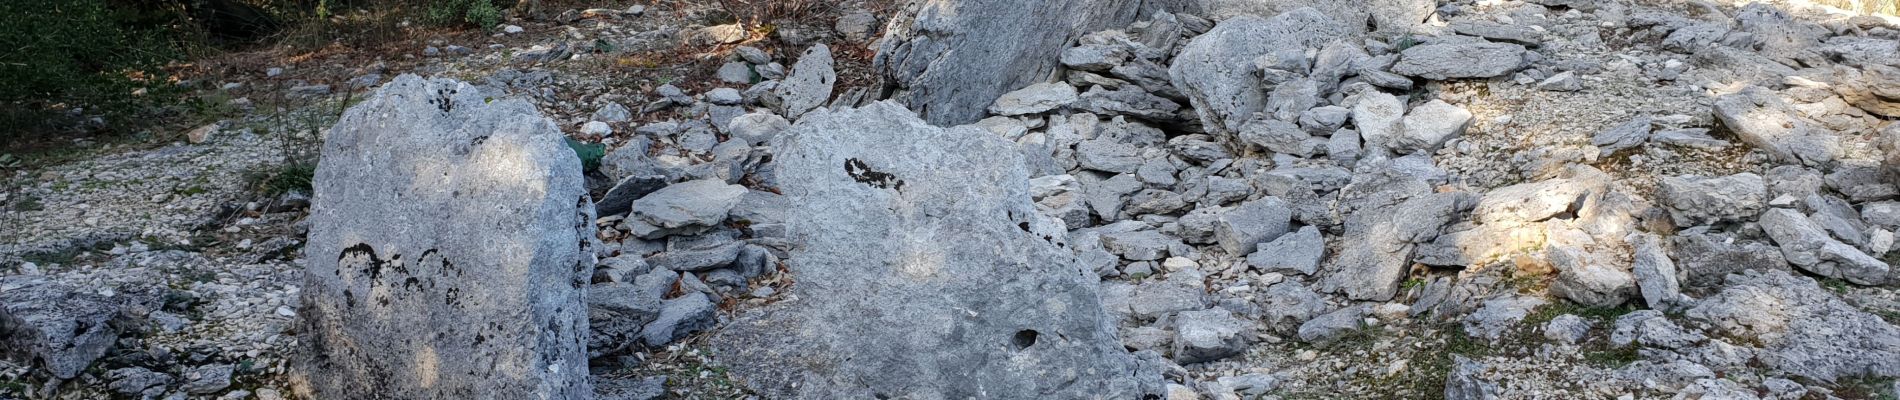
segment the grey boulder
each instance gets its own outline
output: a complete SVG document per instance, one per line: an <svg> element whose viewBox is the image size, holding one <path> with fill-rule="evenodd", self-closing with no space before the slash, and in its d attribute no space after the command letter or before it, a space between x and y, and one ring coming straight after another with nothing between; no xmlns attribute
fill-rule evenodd
<svg viewBox="0 0 1900 400"><path fill-rule="evenodd" d="M522 99L487 99L472 84L402 75L344 113L327 138L315 176L299 331L303 349L292 358L290 378L299 391L316 398L425 398L487 396L499 398L581 398L592 394L587 375L585 286L594 270L593 208L585 190L580 162L563 142L559 128Z"/></svg>
<svg viewBox="0 0 1900 400"><path fill-rule="evenodd" d="M795 120L805 113L824 105L830 98L837 79L832 53L826 44L817 44L802 53L792 68L790 75L779 83L775 93L782 101L782 115Z"/></svg>
<svg viewBox="0 0 1900 400"><path fill-rule="evenodd" d="M1270 242L1259 244L1255 251L1246 257L1247 265L1264 272L1276 272L1290 274L1312 275L1316 273L1325 253L1325 241L1318 229L1312 226L1305 226L1294 232L1282 235Z"/></svg>
<svg viewBox="0 0 1900 400"><path fill-rule="evenodd" d="M640 333L641 342L650 348L659 348L688 335L709 329L717 322L715 305L707 294L694 291L688 292L678 298L664 300L659 313L654 320L643 327Z"/></svg>
<svg viewBox="0 0 1900 400"><path fill-rule="evenodd" d="M1470 124L1473 117L1472 113L1460 107L1452 105L1441 100L1433 100L1411 109L1404 118L1400 136L1389 145L1391 149L1402 153L1414 151L1432 152L1447 141L1462 134Z"/></svg>
<svg viewBox="0 0 1900 400"><path fill-rule="evenodd" d="M1358 128L1358 134L1365 142L1365 149L1387 149L1402 133L1402 124L1405 113L1405 104L1395 96L1374 90L1365 92L1359 95L1358 102L1353 105L1351 112L1352 120Z"/></svg>
<svg viewBox="0 0 1900 400"><path fill-rule="evenodd" d="M1306 321L1300 325L1297 331L1298 338L1305 342L1317 344L1327 344L1345 335L1364 328L1364 319L1369 313L1368 307L1362 306L1349 306L1319 315Z"/></svg>
<svg viewBox="0 0 1900 400"><path fill-rule="evenodd" d="M1287 233L1290 229L1293 212L1284 201L1274 197L1265 197L1240 204L1221 213L1214 223L1214 235L1220 246L1230 254L1238 256L1253 253L1260 243L1273 240Z"/></svg>
<svg viewBox="0 0 1900 400"><path fill-rule="evenodd" d="M1763 230L1778 245L1789 263L1806 271L1826 277L1842 279L1861 285L1877 285L1886 282L1890 269L1888 264L1830 236L1821 226L1802 213L1788 209L1772 209L1762 214L1760 223Z"/></svg>
<svg viewBox="0 0 1900 400"><path fill-rule="evenodd" d="M1313 8L1300 8L1271 18L1243 15L1222 21L1211 30L1191 40L1173 60L1168 72L1171 82L1187 96L1207 131L1231 147L1236 146L1236 137L1242 124L1266 107L1268 89L1250 66L1255 59L1280 49L1318 48L1329 42L1340 40L1347 34L1347 28Z"/></svg>
<svg viewBox="0 0 1900 400"><path fill-rule="evenodd" d="M1683 301L1677 268L1662 246L1660 238L1652 234L1638 233L1631 239L1634 255L1632 267L1640 293L1650 309L1666 310Z"/></svg>
<svg viewBox="0 0 1900 400"><path fill-rule="evenodd" d="M1777 246L1760 241L1737 238L1730 235L1709 233L1698 229L1680 233L1673 238L1672 255L1683 277L1681 284L1691 287L1704 288L1720 286L1728 275L1747 270L1790 270L1789 264Z"/></svg>
<svg viewBox="0 0 1900 400"><path fill-rule="evenodd" d="M1461 355L1453 354L1452 359L1452 369L1447 375L1443 397L1448 400L1486 400L1499 399L1500 385L1496 382L1485 379L1481 377L1488 368L1482 363L1471 360Z"/></svg>
<svg viewBox="0 0 1900 400"><path fill-rule="evenodd" d="M1432 242L1444 226L1472 207L1476 201L1475 195L1462 192L1433 193L1433 186L1426 180L1394 165L1387 165L1354 176L1352 183L1342 190L1340 202L1351 209L1346 218L1339 254L1326 266L1321 286L1329 291L1342 293L1355 300L1386 301L1393 297L1412 260L1413 251L1418 244Z"/></svg>
<svg viewBox="0 0 1900 400"><path fill-rule="evenodd" d="M1642 144L1650 138L1651 128L1651 118L1645 115L1631 120L1599 132L1593 136L1591 144L1598 147L1600 153L1598 158L1605 158L1620 150L1631 148Z"/></svg>
<svg viewBox="0 0 1900 400"><path fill-rule="evenodd" d="M1502 337L1505 331L1524 319L1533 309L1547 304L1543 299L1530 296L1509 295L1487 300L1475 311L1465 317L1463 323L1466 333L1472 336L1494 341Z"/></svg>
<svg viewBox="0 0 1900 400"><path fill-rule="evenodd" d="M984 117L985 109L1002 94L1048 79L1061 67L1059 56L1068 43L1087 32L1124 27L1133 22L1141 2L1133 0L952 0L927 2L893 18L878 46L873 66L893 99L918 111L926 121L941 125L973 123Z"/></svg>
<svg viewBox="0 0 1900 400"><path fill-rule="evenodd" d="M1659 183L1658 192L1663 203L1668 206L1672 218L1677 225L1683 227L1722 222L1742 221L1753 217L1767 207L1768 193L1766 183L1760 175L1745 173L1720 177L1680 176L1670 176L1662 178Z"/></svg>
<svg viewBox="0 0 1900 400"><path fill-rule="evenodd" d="M1097 292L1097 273L1079 265L1054 221L1039 216L1028 194L1028 172L1015 145L970 125L938 129L893 102L878 102L862 108L816 112L801 119L776 144L780 181L788 199L786 229L793 246L786 266L798 280L781 301L738 316L712 339L723 360L749 367L735 370L761 397L807 399L890 397L895 398L1135 398L1159 392L1159 380L1124 349Z"/></svg>
<svg viewBox="0 0 1900 400"><path fill-rule="evenodd" d="M1543 328L1545 338L1564 344L1576 344L1583 340L1591 327L1589 322L1578 316L1571 314L1564 314L1551 319Z"/></svg>
<svg viewBox="0 0 1900 400"><path fill-rule="evenodd" d="M174 382L175 378L170 375L140 367L128 367L109 371L105 375L111 382L104 387L115 393L128 397L143 399L156 399L165 392L167 386Z"/></svg>
<svg viewBox="0 0 1900 400"><path fill-rule="evenodd" d="M1191 364L1217 360L1237 355L1244 351L1247 344L1250 323L1235 316L1231 311L1217 307L1206 310L1181 312L1175 316L1173 359L1176 363Z"/></svg>
<svg viewBox="0 0 1900 400"><path fill-rule="evenodd" d="M1590 253L1582 249L1554 245L1545 247L1546 257L1558 274L1550 289L1552 293L1576 303L1592 307L1613 307L1623 304L1636 292L1635 278L1631 272L1622 267L1610 264L1599 255Z"/></svg>
<svg viewBox="0 0 1900 400"><path fill-rule="evenodd" d="M654 269L631 279L629 282L609 282L591 286L585 297L588 308L589 329L588 346L590 355L595 357L618 352L640 342L641 329L657 318L661 310L663 298L679 279L679 273L663 269Z"/></svg>
<svg viewBox="0 0 1900 400"><path fill-rule="evenodd" d="M1859 310L1836 297L1811 279L1781 271L1748 271L1730 276L1728 287L1686 311L1687 318L1707 324L1722 335L1757 342L1762 349L1756 357L1770 369L1795 376L1824 381L1853 376L1890 378L1900 376L1900 328L1874 315Z"/></svg>
<svg viewBox="0 0 1900 400"><path fill-rule="evenodd" d="M1832 160L1835 143L1830 135L1814 132L1817 128L1804 118L1800 117L1793 107L1772 90L1751 86L1738 92L1717 97L1711 109L1717 120L1744 142L1761 149L1784 161L1796 161L1808 164L1824 163Z"/></svg>
<svg viewBox="0 0 1900 400"><path fill-rule="evenodd" d="M180 387L187 392L194 394L205 394L218 392L231 386L235 366L230 364L215 364L196 367L186 370L183 377L185 381Z"/></svg>
<svg viewBox="0 0 1900 400"><path fill-rule="evenodd" d="M74 379L96 360L105 355L117 340L122 329L130 328L136 318L129 313L128 306L140 304L130 294L123 294L116 298L85 292L79 288L26 276L17 276L0 279L0 355L40 370L59 380Z"/></svg>

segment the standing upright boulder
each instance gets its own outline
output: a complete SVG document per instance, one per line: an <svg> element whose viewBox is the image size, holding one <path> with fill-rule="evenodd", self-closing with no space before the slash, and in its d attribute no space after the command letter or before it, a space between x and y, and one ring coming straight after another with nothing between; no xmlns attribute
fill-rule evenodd
<svg viewBox="0 0 1900 400"><path fill-rule="evenodd" d="M1060 222L1039 214L1030 198L1027 167L1014 144L974 126L936 128L891 101L854 109L817 111L802 118L776 143L779 180L789 205L785 225L792 248L785 267L798 279L781 301L741 315L712 340L723 363L746 366L733 371L762 397L792 399L1138 398L1159 392L1159 372L1146 369L1120 344L1112 319L1098 297L1098 276L1079 262L1068 248Z"/></svg>
<svg viewBox="0 0 1900 400"><path fill-rule="evenodd" d="M824 104L829 100L837 80L832 53L826 44L816 44L803 53L794 65L790 75L777 87L776 93L782 100L782 111L786 117L796 119L801 115Z"/></svg>
<svg viewBox="0 0 1900 400"><path fill-rule="evenodd" d="M559 129L524 100L489 100L467 83L403 75L345 113L326 139L315 178L306 256L308 261L300 313L303 346L292 365L292 385L308 398L475 399L590 399L584 336L588 332L583 294L594 264L590 246L593 206L584 188L580 162L563 143Z"/></svg>
<svg viewBox="0 0 1900 400"><path fill-rule="evenodd" d="M1137 0L940 0L917 3L915 11L902 13L893 19L880 43L874 63L888 97L914 109L932 124L949 125L973 123L985 116L985 110L1001 95L1050 78L1061 65L1059 57L1069 41L1087 32L1124 27L1133 22L1141 2Z"/></svg>

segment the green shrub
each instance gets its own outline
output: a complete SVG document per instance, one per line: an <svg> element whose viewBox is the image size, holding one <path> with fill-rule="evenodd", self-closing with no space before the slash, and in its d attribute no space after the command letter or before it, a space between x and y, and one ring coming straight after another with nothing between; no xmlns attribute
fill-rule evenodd
<svg viewBox="0 0 1900 400"><path fill-rule="evenodd" d="M500 23L501 17L501 10L493 4L492 0L430 0L425 6L425 22L435 25L448 26L467 24L483 29L491 29Z"/></svg>
<svg viewBox="0 0 1900 400"><path fill-rule="evenodd" d="M77 108L94 115L115 111L142 100L132 91L142 86L161 86L162 80L152 78L161 63L176 58L180 53L168 34L149 24L150 16L110 6L106 0L0 0L0 20L10 21L0 25L0 64L0 140L11 140L24 137L23 132L44 129L49 117L73 114Z"/></svg>

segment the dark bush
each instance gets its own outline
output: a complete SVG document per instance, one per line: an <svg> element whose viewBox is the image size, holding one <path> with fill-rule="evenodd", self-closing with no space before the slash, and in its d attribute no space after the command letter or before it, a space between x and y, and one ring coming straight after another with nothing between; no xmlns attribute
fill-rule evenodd
<svg viewBox="0 0 1900 400"><path fill-rule="evenodd" d="M168 35L154 26L141 26L137 11L111 7L105 0L0 0L0 20L10 21L0 27L0 75L0 140L12 141L28 131L49 129L48 123L63 116L75 116L81 108L88 114L101 114L124 108L138 101L132 94L137 87L155 85L155 68L181 54Z"/></svg>

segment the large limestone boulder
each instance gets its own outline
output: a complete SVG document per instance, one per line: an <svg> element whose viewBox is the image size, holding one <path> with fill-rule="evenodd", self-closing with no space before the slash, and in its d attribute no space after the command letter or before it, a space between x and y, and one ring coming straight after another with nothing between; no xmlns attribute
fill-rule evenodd
<svg viewBox="0 0 1900 400"><path fill-rule="evenodd" d="M582 292L594 266L589 246L593 206L583 187L580 162L564 144L558 128L522 99L485 99L474 86L456 81L403 75L345 113L326 140L315 178L306 256L308 263L301 307L303 344L292 370L292 384L310 398L404 398L578 399L590 397L584 338L588 330Z"/></svg>
<svg viewBox="0 0 1900 400"><path fill-rule="evenodd" d="M1050 78L1061 65L1059 58L1067 43L1082 34L1110 28L1122 28L1134 21L1140 0L941 0L915 3L917 8L894 17L880 43L873 65L883 80L889 98L909 106L935 125L971 124L984 117L986 109L1001 95Z"/></svg>
<svg viewBox="0 0 1900 400"><path fill-rule="evenodd" d="M793 246L786 266L796 279L785 300L741 316L714 338L714 348L744 383L766 398L811 399L864 398L962 399L967 398L1137 398L1158 392L1159 375L1143 375L1138 360L1121 346L1111 318L1099 300L1096 273L1081 265L1067 248L1060 224L1037 213L1029 194L1028 171L1016 146L974 126L936 128L888 100L857 109L816 111L803 118L777 142L779 179L788 201L786 228Z"/></svg>
<svg viewBox="0 0 1900 400"><path fill-rule="evenodd" d="M1289 49L1317 49L1330 42L1344 39L1349 30L1342 24L1311 8L1301 8L1269 18L1246 14L1220 22L1213 29L1189 42L1171 63L1169 73L1172 83L1188 97L1207 131L1233 148L1241 128L1254 114L1265 110L1271 87L1259 75L1254 63L1256 59L1273 52Z"/></svg>

